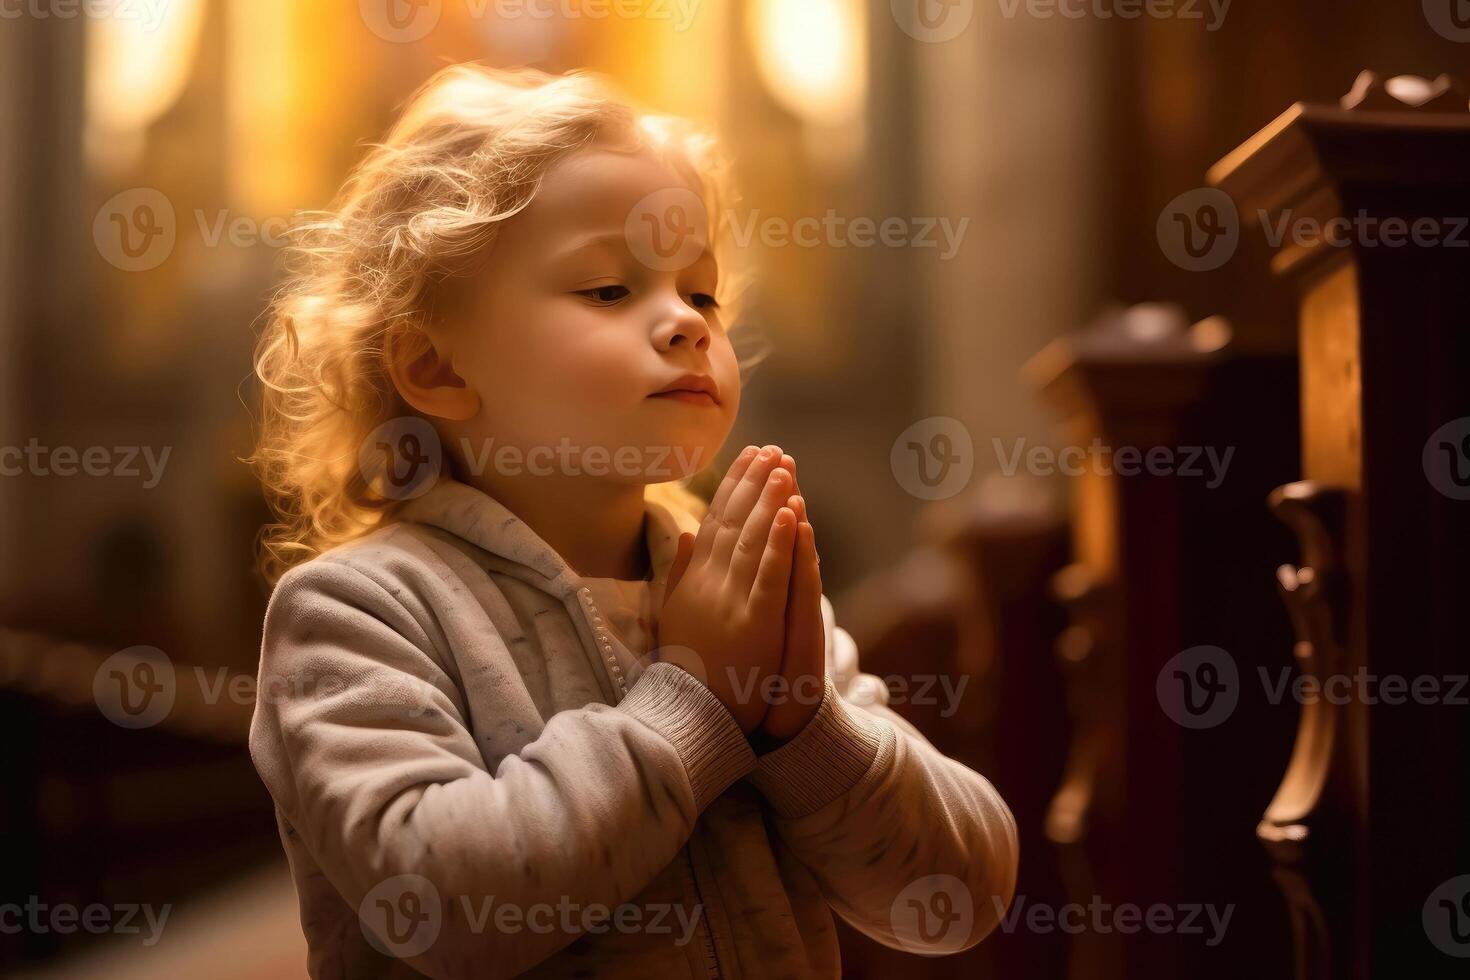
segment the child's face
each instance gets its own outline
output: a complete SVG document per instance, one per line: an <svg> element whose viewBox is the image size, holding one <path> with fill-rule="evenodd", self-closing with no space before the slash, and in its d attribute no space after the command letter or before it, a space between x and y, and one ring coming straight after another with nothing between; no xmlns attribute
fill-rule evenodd
<svg viewBox="0 0 1470 980"><path fill-rule="evenodd" d="M564 158L548 171L534 199L522 212L504 222L473 289L467 318L452 325L453 368L480 397L480 412L467 424L473 441L495 439L472 448L477 455L510 444L520 449L528 465L551 465L559 474L605 476L628 484L661 482L686 476L709 463L731 429L740 403L739 367L714 302L718 273L701 220L693 233L701 243L680 252L682 268L669 270L664 262L645 263L652 229L634 211L673 194L688 201L691 188L678 172L651 155L588 148ZM687 385L712 391L665 390Z"/></svg>

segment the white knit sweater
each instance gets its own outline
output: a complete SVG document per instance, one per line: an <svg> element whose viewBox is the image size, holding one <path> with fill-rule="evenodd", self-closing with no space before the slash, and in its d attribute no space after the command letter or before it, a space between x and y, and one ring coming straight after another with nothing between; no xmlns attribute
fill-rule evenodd
<svg viewBox="0 0 1470 980"><path fill-rule="evenodd" d="M725 707L698 681L671 663L652 663L628 689L611 632L573 570L525 524L481 491L447 479L405 507L400 520L294 569L279 582L266 616L260 691L250 736L251 756L276 805L278 825L298 891L313 978L569 976L686 978L839 977L840 969L832 912L886 945L932 955L970 947L993 928L1014 891L1018 846L1012 816L988 780L940 753L888 707L882 681L859 672L852 638L834 626L826 599L828 679L815 720L792 741L758 758ZM650 504L648 542L656 564L667 567L680 529L673 515Z"/></svg>

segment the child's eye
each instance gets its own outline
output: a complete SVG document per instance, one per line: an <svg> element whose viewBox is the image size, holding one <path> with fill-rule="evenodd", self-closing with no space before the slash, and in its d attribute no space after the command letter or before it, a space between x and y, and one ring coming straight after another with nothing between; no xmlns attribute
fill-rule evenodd
<svg viewBox="0 0 1470 980"><path fill-rule="evenodd" d="M598 303L611 304L629 295L629 290L624 286L615 284L595 287L576 291L576 294L586 297Z"/></svg>
<svg viewBox="0 0 1470 980"><path fill-rule="evenodd" d="M695 293L690 296L693 305L698 309L716 309L720 306L712 295L704 293Z"/></svg>

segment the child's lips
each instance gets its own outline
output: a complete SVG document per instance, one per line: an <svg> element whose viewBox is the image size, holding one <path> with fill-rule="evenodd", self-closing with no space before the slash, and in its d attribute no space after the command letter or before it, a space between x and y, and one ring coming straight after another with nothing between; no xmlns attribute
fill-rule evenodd
<svg viewBox="0 0 1470 980"><path fill-rule="evenodd" d="M648 397L680 401L692 405L719 405L718 387L712 377L704 374L689 373L673 380L662 389L653 393Z"/></svg>
<svg viewBox="0 0 1470 980"><path fill-rule="evenodd" d="M703 406L713 406L719 403L710 392L688 389L675 389L656 393L649 396L654 399L675 401L690 405Z"/></svg>

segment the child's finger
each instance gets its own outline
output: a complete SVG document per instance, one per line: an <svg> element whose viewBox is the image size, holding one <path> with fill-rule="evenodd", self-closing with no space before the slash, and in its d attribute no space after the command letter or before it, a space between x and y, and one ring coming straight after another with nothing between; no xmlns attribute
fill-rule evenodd
<svg viewBox="0 0 1470 980"><path fill-rule="evenodd" d="M799 482L797 476L797 468L795 458L789 454L783 454L778 464L787 470L791 474L796 493L800 493Z"/></svg>
<svg viewBox="0 0 1470 980"><path fill-rule="evenodd" d="M794 737L812 718L824 692L825 680L825 636L821 613L821 585L813 532L809 523L798 523L793 552L793 564L785 614L785 640L781 670L788 694L784 700L771 705L763 722L763 732L782 740Z"/></svg>
<svg viewBox="0 0 1470 980"><path fill-rule="evenodd" d="M757 573L774 518L790 494L790 474L778 467L772 469L766 484L749 516L729 559L727 578L738 591L748 592Z"/></svg>
<svg viewBox="0 0 1470 980"><path fill-rule="evenodd" d="M671 595L690 563L693 554L695 539L695 535L685 532L680 535L677 544L676 553L669 572L664 594L665 599Z"/></svg>
<svg viewBox="0 0 1470 980"><path fill-rule="evenodd" d="M778 447L765 446L751 462L742 478L732 492L723 512L714 523L714 533L708 553L701 553L697 547L696 558L706 557L719 562L728 563L753 510L759 502L781 454ZM774 513L773 509L766 517L767 524Z"/></svg>
<svg viewBox="0 0 1470 980"><path fill-rule="evenodd" d="M781 507L773 519L750 593L750 608L763 615L782 615L786 604L791 575L797 524L794 515L789 508Z"/></svg>
<svg viewBox="0 0 1470 980"><path fill-rule="evenodd" d="M797 518L799 524L805 522L809 523L807 516L804 497L800 496L799 491L787 501L787 506L792 508Z"/></svg>
<svg viewBox="0 0 1470 980"><path fill-rule="evenodd" d="M751 445L744 448L732 462L710 502L708 513L717 517L723 513L734 490L745 474L761 447Z"/></svg>
<svg viewBox="0 0 1470 980"><path fill-rule="evenodd" d="M797 528L787 614L786 648L788 660L784 668L788 681L794 682L797 677L806 674L820 675L826 671L823 659L825 640L821 612L822 585L813 529L809 523L799 522Z"/></svg>
<svg viewBox="0 0 1470 980"><path fill-rule="evenodd" d="M696 538L694 553L702 558L710 553L724 513L734 489L739 485L759 451L759 447L747 446L732 463L711 501Z"/></svg>
<svg viewBox="0 0 1470 980"><path fill-rule="evenodd" d="M798 496L802 495L797 475L796 460L789 454L783 454L780 465L791 473L794 487L793 493ZM810 523L810 519L806 509L804 498L802 496L799 506L793 506L799 523Z"/></svg>

